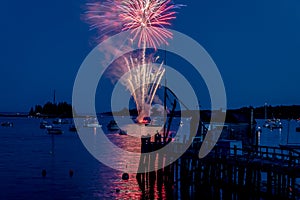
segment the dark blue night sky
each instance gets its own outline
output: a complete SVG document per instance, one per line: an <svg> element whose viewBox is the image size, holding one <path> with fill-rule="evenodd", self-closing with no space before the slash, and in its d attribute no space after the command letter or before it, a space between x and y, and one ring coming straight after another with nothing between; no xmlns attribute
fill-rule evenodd
<svg viewBox="0 0 300 200"><path fill-rule="evenodd" d="M188 1L178 0L174 2L187 5L181 8L171 28L186 34L198 41L209 53L219 68L225 84L229 109L245 106L260 106L267 102L273 105L284 105L299 104L300 96L298 83L300 71L300 2L296 0L254 0L250 1L232 0L196 0ZM23 1L18 0L14 1L2 1L0 8L0 23L1 27L0 48L0 89L1 93L0 104L0 111L29 111L30 107L36 104L42 104L52 100L53 90L56 90L57 100L71 102L72 90L77 71L85 57L96 45L94 38L96 34L90 31L88 25L82 21L83 7L86 1L64 0L41 1L33 0ZM105 111L104 107L99 111Z"/></svg>

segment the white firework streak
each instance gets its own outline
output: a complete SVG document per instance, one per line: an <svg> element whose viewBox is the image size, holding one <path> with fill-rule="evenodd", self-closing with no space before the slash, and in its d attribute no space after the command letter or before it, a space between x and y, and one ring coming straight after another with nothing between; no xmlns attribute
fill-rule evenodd
<svg viewBox="0 0 300 200"><path fill-rule="evenodd" d="M138 119L143 119L143 117L150 115L149 108L150 108L161 80L164 74L165 70L162 62L159 66L153 65L155 64L151 62L147 62L144 64L140 64L137 59L134 59L130 56L129 58L125 57L124 58L125 63L128 71L125 76L122 76L120 80L123 85L127 87L133 97L135 101L139 116L138 115Z"/></svg>

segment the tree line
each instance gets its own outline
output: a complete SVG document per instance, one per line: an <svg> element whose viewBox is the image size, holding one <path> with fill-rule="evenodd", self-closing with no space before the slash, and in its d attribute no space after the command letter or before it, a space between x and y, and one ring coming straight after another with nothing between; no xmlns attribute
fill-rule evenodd
<svg viewBox="0 0 300 200"><path fill-rule="evenodd" d="M250 115L251 111L252 110L253 110L254 118L259 119L264 119L266 113L266 118L269 119L277 118L282 119L299 119L300 117L300 105L293 105L285 106L283 105L275 106L267 105L269 106L265 106L257 107L255 108L251 106L247 107L240 108L240 109L231 110L231 112L240 113L245 113L249 115Z"/></svg>
<svg viewBox="0 0 300 200"><path fill-rule="evenodd" d="M38 116L47 117L72 117L72 105L67 103L68 102L63 102L57 103L47 102L47 103L42 106L43 105L35 105L35 107L31 107L29 112L29 116L33 116L40 117Z"/></svg>

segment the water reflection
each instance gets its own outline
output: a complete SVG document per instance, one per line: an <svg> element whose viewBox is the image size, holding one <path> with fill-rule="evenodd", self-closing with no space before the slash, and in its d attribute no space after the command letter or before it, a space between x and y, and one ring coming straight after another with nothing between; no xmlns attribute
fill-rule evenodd
<svg viewBox="0 0 300 200"><path fill-rule="evenodd" d="M172 179L169 168L165 168L159 170L155 172L141 173L137 174L136 177L141 193L140 199L173 199L173 189L174 183Z"/></svg>

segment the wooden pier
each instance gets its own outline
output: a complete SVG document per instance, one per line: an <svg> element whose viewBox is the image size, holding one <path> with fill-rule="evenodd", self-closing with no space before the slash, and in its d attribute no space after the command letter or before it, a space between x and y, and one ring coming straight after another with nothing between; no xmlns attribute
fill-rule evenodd
<svg viewBox="0 0 300 200"><path fill-rule="evenodd" d="M282 199L300 199L299 187L297 180L300 176L300 152L290 148L259 146L249 146L241 148L233 147L216 146L204 159L198 159L198 153L201 143L194 145L187 151L174 163L156 172L152 172L137 175L140 185L144 189L150 185L148 181L152 181L152 184L161 177L167 181L166 193L177 199L194 199L199 195L206 199L259 199L263 198ZM164 155L157 155L147 158L141 158L140 163L140 167L148 167L158 160L169 159ZM151 142L149 138L149 140L142 142L142 152L149 152L161 147L163 145L158 141ZM153 176L157 177L153 181Z"/></svg>

